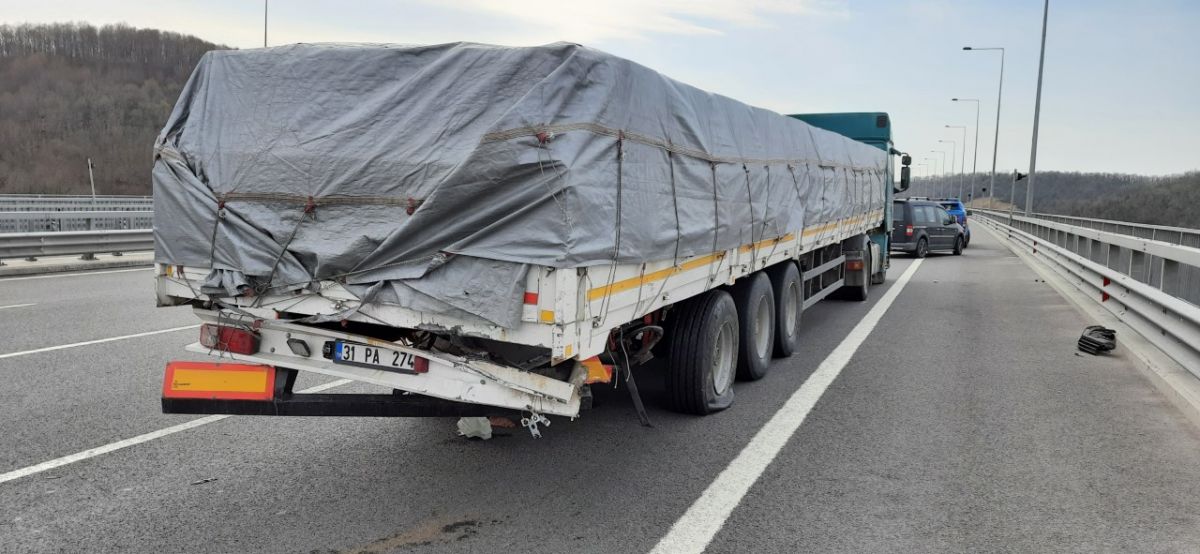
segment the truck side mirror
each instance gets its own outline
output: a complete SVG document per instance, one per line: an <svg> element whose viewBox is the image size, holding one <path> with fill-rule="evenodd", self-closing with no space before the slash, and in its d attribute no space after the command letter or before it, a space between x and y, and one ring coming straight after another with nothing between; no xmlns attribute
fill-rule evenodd
<svg viewBox="0 0 1200 554"><path fill-rule="evenodd" d="M900 181L897 187L895 187L895 193L901 193L907 191L910 186L910 168L906 165L901 167Z"/></svg>

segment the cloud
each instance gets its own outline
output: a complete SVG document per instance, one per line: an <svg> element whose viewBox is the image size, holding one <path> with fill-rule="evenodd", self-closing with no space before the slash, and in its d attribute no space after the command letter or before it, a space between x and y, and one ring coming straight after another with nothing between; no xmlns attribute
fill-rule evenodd
<svg viewBox="0 0 1200 554"><path fill-rule="evenodd" d="M452 4L438 2L439 7L452 7L474 13L490 13L532 27L531 32L538 34L552 34L579 42L644 39L654 34L697 35L722 35L728 25L743 27L772 27L772 16L808 14L845 14L845 0L608 0L601 2L585 2L566 0L525 0L518 2L498 2L486 0L462 0Z"/></svg>

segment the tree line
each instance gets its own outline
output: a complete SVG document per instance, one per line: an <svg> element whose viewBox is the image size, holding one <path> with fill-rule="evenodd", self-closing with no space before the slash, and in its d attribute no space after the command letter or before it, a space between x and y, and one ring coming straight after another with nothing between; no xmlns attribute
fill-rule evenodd
<svg viewBox="0 0 1200 554"><path fill-rule="evenodd" d="M1051 171L1039 171L1035 177L1033 209L1038 212L1192 228L1200 228L1200 180L1200 171L1164 176L1148 176L1128 174ZM975 199L980 204L993 195L999 206L1015 205L1017 210L1024 210L1028 180L1017 181L1013 187L1011 174L997 174L995 191L988 191L990 173L963 176L964 197L969 196L971 182L975 182ZM901 196L940 196L948 191L950 195L958 197L959 176L915 178L909 192Z"/></svg>
<svg viewBox="0 0 1200 554"><path fill-rule="evenodd" d="M79 23L37 25L0 25L0 193L86 194L89 190L87 158L93 159L98 194L149 194L153 141L166 120L182 88L202 54L210 50L226 48L192 36L124 25L93 26Z"/></svg>
<svg viewBox="0 0 1200 554"><path fill-rule="evenodd" d="M208 50L228 48L187 35L121 25L92 26L81 22L43 25L0 25L0 193L84 194L89 191L87 157L94 161L97 193L149 195L153 142L199 58ZM1044 171L1037 173L1034 200L1035 211L1147 223L1200 228L1200 172L1158 177L1123 174ZM935 196L945 192L958 197L958 177L916 178L909 195ZM1020 181L1010 194L1010 175L998 175L994 193L996 200L1023 208L1027 181ZM965 175L963 197L974 180L977 199L988 198L989 174Z"/></svg>

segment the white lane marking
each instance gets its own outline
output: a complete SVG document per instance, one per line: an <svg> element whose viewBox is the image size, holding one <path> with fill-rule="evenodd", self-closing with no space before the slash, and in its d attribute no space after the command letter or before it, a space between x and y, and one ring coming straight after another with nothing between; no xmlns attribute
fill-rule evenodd
<svg viewBox="0 0 1200 554"><path fill-rule="evenodd" d="M184 431L233 417L229 415L211 415L183 423L83 451L5 473L0 474L0 483L6 482L59 467L102 455ZM344 385L353 382L348 379L341 379L319 385L298 392L313 393Z"/></svg>
<svg viewBox="0 0 1200 554"><path fill-rule="evenodd" d="M821 363L816 370L757 433L738 455L716 478L652 550L652 554L702 553L746 494L800 426L831 383L836 379L920 266L922 259L916 259L878 302Z"/></svg>
<svg viewBox="0 0 1200 554"><path fill-rule="evenodd" d="M16 281L70 277L96 275L154 270L154 267L140 267L142 268L111 270L106 270L70 273L51 274L43 275L1 278L0 283Z"/></svg>
<svg viewBox="0 0 1200 554"><path fill-rule="evenodd" d="M19 304L3 306L0 306L0 310L25 307L34 306L37 304L35 303L26 303L24 304Z"/></svg>
<svg viewBox="0 0 1200 554"><path fill-rule="evenodd" d="M46 352L98 344L129 339L161 334L190 329L199 328L198 324L153 331L86 341L22 351L0 354L0 359L4 359Z"/></svg>

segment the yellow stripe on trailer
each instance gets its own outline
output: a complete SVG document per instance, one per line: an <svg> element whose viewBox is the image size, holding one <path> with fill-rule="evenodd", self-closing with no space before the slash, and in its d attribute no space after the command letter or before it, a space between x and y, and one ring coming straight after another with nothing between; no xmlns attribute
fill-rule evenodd
<svg viewBox="0 0 1200 554"><path fill-rule="evenodd" d="M588 300L593 301L609 295L618 293L635 288L644 284L664 279L672 275L707 265L724 257L724 252L700 257L687 261L682 264L653 272L640 276L617 281L611 284L594 288L588 291Z"/></svg>

